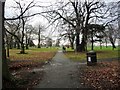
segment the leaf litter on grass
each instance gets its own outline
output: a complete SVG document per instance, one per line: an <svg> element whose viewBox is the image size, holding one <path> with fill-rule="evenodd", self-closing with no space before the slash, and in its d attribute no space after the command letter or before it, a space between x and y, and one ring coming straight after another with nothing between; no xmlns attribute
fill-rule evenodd
<svg viewBox="0 0 120 90"><path fill-rule="evenodd" d="M30 53L23 55L21 54L17 55L17 53L15 57L15 55L12 56L11 54L10 58L7 58L11 60L8 62L8 66L11 73L16 79L16 86L19 87L23 87L21 88L31 87L39 83L39 82L42 78L44 73L44 71L35 72L34 69L36 68L40 68L45 64L52 59L55 54L55 52L34 52L34 54L30 54Z"/></svg>
<svg viewBox="0 0 120 90"><path fill-rule="evenodd" d="M119 90L120 86L119 85L120 81L119 70L119 65L118 61L113 61L109 62L105 61L107 62L100 62L95 66L86 66L81 70L84 72L79 72L82 73L82 77L80 77L83 81L85 85L86 85L95 89L96 90ZM78 75L81 76L80 74Z"/></svg>

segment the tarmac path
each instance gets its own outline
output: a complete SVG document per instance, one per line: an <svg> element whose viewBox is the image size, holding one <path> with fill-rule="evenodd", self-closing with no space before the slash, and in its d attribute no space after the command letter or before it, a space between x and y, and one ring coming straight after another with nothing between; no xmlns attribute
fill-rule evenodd
<svg viewBox="0 0 120 90"><path fill-rule="evenodd" d="M85 88L82 84L81 85L78 77L76 73L77 71L77 67L79 63L75 62L72 61L67 58L62 51L58 51L57 53L51 61L47 64L43 66L44 67L40 69L36 69L35 71L44 70L45 72L45 74L42 80L35 88Z"/></svg>

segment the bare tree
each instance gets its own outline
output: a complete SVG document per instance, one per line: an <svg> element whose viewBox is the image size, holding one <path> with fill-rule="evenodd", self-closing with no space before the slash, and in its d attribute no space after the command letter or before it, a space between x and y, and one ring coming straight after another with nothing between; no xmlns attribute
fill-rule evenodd
<svg viewBox="0 0 120 90"><path fill-rule="evenodd" d="M34 1L34 0L30 2L30 3L26 5L26 4L23 5L25 5L27 6L25 6L23 10L23 7L20 5L20 2L15 1L18 6L18 7L15 8L19 8L20 12L21 13L17 13L20 14L15 17L7 18L3 17L2 22L3 20L3 24L6 19L6 21L11 20L21 20L22 18L23 28L23 34L24 32L24 27L25 23L24 22L24 18L34 16L40 14L41 14L41 12L37 13L32 13L31 15L27 16L25 13L32 8L35 7L36 2L35 4ZM6 55L5 48L5 41L4 40L5 30L10 34L17 38L17 41L18 39L20 43L19 37L16 35L12 33L6 29L4 28L4 24L2 30L3 28L3 40L2 38L3 48L2 46L3 50L2 52L3 54L2 60L4 60L2 62L3 66L2 64L3 68L3 71L2 69L3 73L2 72L3 79L10 81L14 80L13 79L12 75L10 74L8 68ZM2 9L3 8L4 11L4 5L3 3L2 7L3 5ZM24 34L22 38L23 40L24 36ZM22 46L23 48L23 43ZM1 1L0 3L1 5ZM24 54L24 51L23 52Z"/></svg>
<svg viewBox="0 0 120 90"><path fill-rule="evenodd" d="M26 41L25 45L26 43L26 49L30 49L29 48L30 45L31 47L30 42L32 39L32 35L34 31L34 29L32 25L30 25L26 24L25 29L25 35L26 39L25 39Z"/></svg>
<svg viewBox="0 0 120 90"><path fill-rule="evenodd" d="M44 31L45 33L45 28L41 23L37 23L35 27L34 28L34 34L35 34L39 37L37 38L38 40L38 48L41 48L41 38L42 40L41 36Z"/></svg>
<svg viewBox="0 0 120 90"><path fill-rule="evenodd" d="M6 31L9 31L7 32L6 33L6 37L7 51L7 55L9 58L9 48L12 49L14 45L15 48L16 46L16 41L17 41L15 37L12 37L14 36L8 33L9 32L11 32L13 34L17 34L15 33L19 30L20 24L21 23L14 21L15 22L10 21L12 22L5 22L5 25ZM19 43L19 42L18 41L18 43Z"/></svg>
<svg viewBox="0 0 120 90"><path fill-rule="evenodd" d="M41 29L42 29L39 24L39 28L37 29L39 29L38 34L38 48L41 48L40 42L41 40L40 41L41 37Z"/></svg>
<svg viewBox="0 0 120 90"><path fill-rule="evenodd" d="M25 2L20 1L16 1L14 0L17 6L13 7L13 8L17 9L17 12L21 15L17 15L17 17L15 18L9 18L5 20L14 20L19 19L21 23L22 30L21 31L21 39L19 39L21 45L21 49L20 53L23 54L25 53L25 47L23 46L25 46L24 42L25 34L25 25L28 20L28 17L32 16L28 14L30 12L28 10L34 7L35 7L35 5L34 0L29 3L28 5L26 4L25 3Z"/></svg>
<svg viewBox="0 0 120 90"><path fill-rule="evenodd" d="M46 46L47 48L52 46L52 39L49 37L47 37L46 40Z"/></svg>
<svg viewBox="0 0 120 90"><path fill-rule="evenodd" d="M108 33L105 34L108 36L113 48L113 51L115 47L116 49L115 42L116 41L118 34L118 28L115 28L116 26L112 24L109 24L108 27Z"/></svg>
<svg viewBox="0 0 120 90"><path fill-rule="evenodd" d="M108 39L112 45L113 49L113 51L115 47L116 49L115 42L119 35L118 33L119 29L118 31L118 24L117 26L119 16L118 18L118 3L116 2L111 2L107 4L107 7L109 10L107 14L108 14L105 21L103 25L106 26L106 30L103 32L104 34Z"/></svg>
<svg viewBox="0 0 120 90"><path fill-rule="evenodd" d="M96 18L100 18L104 16L104 15L107 11L102 12L103 9L102 9L104 6L104 2L97 1L93 1L87 0L89 1L84 0L86 1L75 0L73 1L69 0L69 2L65 3L67 2L62 1L57 4L54 5L56 6L49 7L48 11L50 11L50 8L52 12L48 12L48 17L49 21L56 22L60 19L66 22L67 23L69 23L75 31L76 43L76 51L85 51L86 49L87 41L86 43L87 39L88 29L88 25L90 24L92 19ZM80 33L82 35L82 39L80 42Z"/></svg>
<svg viewBox="0 0 120 90"><path fill-rule="evenodd" d="M69 40L71 48L74 49L74 45L75 37L75 29L68 23L66 24L62 24L60 30L58 30L60 33L61 38L64 37L64 39L67 38Z"/></svg>

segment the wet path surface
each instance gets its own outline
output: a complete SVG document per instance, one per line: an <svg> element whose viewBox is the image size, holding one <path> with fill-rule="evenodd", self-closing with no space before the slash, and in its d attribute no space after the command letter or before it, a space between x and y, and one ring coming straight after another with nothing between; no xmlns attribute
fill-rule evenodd
<svg viewBox="0 0 120 90"><path fill-rule="evenodd" d="M36 86L34 87L37 88L85 88L80 84L79 79L76 72L77 72L77 69L78 63L70 61L68 58L66 58L64 54L60 51L59 50L55 56L52 61L45 65L44 66L42 69L35 69L35 71L44 70L45 72L45 74L42 81L40 81L40 83Z"/></svg>

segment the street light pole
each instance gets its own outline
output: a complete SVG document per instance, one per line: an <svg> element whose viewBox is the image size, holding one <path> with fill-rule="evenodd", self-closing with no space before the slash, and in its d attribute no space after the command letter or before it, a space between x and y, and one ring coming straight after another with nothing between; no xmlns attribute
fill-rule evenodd
<svg viewBox="0 0 120 90"><path fill-rule="evenodd" d="M0 37L2 44L1 42L2 49L1 50L2 54L1 52L1 59L3 60L0 60L1 64L0 67L1 65L1 71L0 69L1 75L2 75L0 80L3 80L5 78L9 78L9 74L10 76L7 64L6 54L5 45L4 36L5 38L5 33L4 20L4 10L5 4L5 0L0 0L0 32L1 36L0 34L1 38ZM1 89L2 87L2 85L0 85ZM2 81L1 82L2 84Z"/></svg>
<svg viewBox="0 0 120 90"><path fill-rule="evenodd" d="M5 1L3 0L1 0L2 8L2 17L1 15L2 19L1 21L2 25L2 30L1 28L2 32L1 35L2 33L1 37L2 35L2 56L3 60L6 60L6 56L5 47L5 41L4 40L5 34L4 21L4 11Z"/></svg>
<svg viewBox="0 0 120 90"><path fill-rule="evenodd" d="M94 40L93 39L93 34L94 30L93 29L95 28L92 28L91 34L91 38L92 46L91 50L93 50L94 45L93 47Z"/></svg>
<svg viewBox="0 0 120 90"><path fill-rule="evenodd" d="M0 0L0 35L1 33L0 38L0 42L2 42L2 2ZM0 77L0 89L2 89L2 47L0 47L0 60L1 58L0 62L1 66L0 64L0 74L1 72ZM2 43L0 43L0 46L2 46Z"/></svg>

